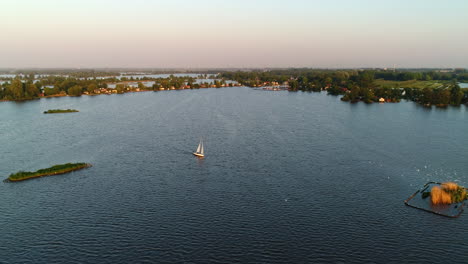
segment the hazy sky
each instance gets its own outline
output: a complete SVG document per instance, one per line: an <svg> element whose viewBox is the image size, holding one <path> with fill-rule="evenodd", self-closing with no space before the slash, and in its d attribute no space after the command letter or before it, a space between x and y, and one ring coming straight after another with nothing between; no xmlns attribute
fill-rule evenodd
<svg viewBox="0 0 468 264"><path fill-rule="evenodd" d="M468 67L468 0L282 0L169 0L165 1L135 0L0 0L0 67L221 67L391 67L395 64L399 67Z"/></svg>

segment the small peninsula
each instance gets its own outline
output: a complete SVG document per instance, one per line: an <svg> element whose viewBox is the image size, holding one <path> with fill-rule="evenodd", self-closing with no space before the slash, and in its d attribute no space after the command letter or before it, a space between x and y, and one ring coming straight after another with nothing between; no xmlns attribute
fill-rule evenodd
<svg viewBox="0 0 468 264"><path fill-rule="evenodd" d="M47 114L64 113L68 113L79 112L78 110L72 109L51 109L43 112L45 113L43 114Z"/></svg>
<svg viewBox="0 0 468 264"><path fill-rule="evenodd" d="M39 177L56 175L63 174L82 169L91 167L93 165L86 163L68 163L64 164L55 165L51 167L43 169L33 172L20 171L12 174L4 181L9 182L14 182L26 180Z"/></svg>

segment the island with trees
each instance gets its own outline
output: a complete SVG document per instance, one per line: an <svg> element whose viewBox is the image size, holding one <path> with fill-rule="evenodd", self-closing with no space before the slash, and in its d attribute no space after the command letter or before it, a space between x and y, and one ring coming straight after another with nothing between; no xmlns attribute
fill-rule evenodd
<svg viewBox="0 0 468 264"><path fill-rule="evenodd" d="M424 185L422 189L418 190L405 201L405 205L415 208L440 215L451 217L459 217L464 210L465 202L468 198L467 189L455 183L451 182L437 183L439 182L429 182Z"/></svg>
<svg viewBox="0 0 468 264"><path fill-rule="evenodd" d="M74 109L51 109L43 112L45 113L43 114L48 114L65 113L70 113L79 112L78 110Z"/></svg>
<svg viewBox="0 0 468 264"><path fill-rule="evenodd" d="M27 180L40 177L56 175L63 174L82 169L91 167L93 165L86 163L67 163L65 164L55 165L51 167L34 171L36 172L21 171L9 175L9 177L4 181L9 182L15 182Z"/></svg>
<svg viewBox="0 0 468 264"><path fill-rule="evenodd" d="M430 192L422 192L422 198L426 198L430 196L432 205L447 204L458 203L462 202L468 198L466 189L453 182L447 182L440 184L440 186L433 186Z"/></svg>

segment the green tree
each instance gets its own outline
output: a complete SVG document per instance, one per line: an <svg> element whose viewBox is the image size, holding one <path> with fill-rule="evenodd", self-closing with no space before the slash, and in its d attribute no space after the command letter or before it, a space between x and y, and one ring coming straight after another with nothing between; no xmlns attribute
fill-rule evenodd
<svg viewBox="0 0 468 264"><path fill-rule="evenodd" d="M53 88L49 88L45 87L44 90L44 95L47 96L55 95L60 93L60 90L56 87L54 86Z"/></svg>
<svg viewBox="0 0 468 264"><path fill-rule="evenodd" d="M360 73L357 79L357 82L360 87L365 88L372 88L370 87L374 86L374 72L370 71L365 71L361 73Z"/></svg>
<svg viewBox="0 0 468 264"><path fill-rule="evenodd" d="M15 78L12 82L7 88L6 92L8 97L11 97L11 99L16 100L23 99L24 97L24 93L23 84L19 78Z"/></svg>
<svg viewBox="0 0 468 264"><path fill-rule="evenodd" d="M42 86L43 88L43 83L40 81L38 81L34 83L37 88L37 89L41 90Z"/></svg>
<svg viewBox="0 0 468 264"><path fill-rule="evenodd" d="M297 91L299 86L298 81L296 80L290 80L289 83L289 89L292 91Z"/></svg>
<svg viewBox="0 0 468 264"><path fill-rule="evenodd" d="M428 88L424 88L422 94L421 99L420 97L420 102L425 105L432 104L433 93L432 89Z"/></svg>
<svg viewBox="0 0 468 264"><path fill-rule="evenodd" d="M83 90L81 86L77 85L75 85L71 87L67 90L68 95L74 96L78 96L82 95L82 90Z"/></svg>
<svg viewBox="0 0 468 264"><path fill-rule="evenodd" d="M428 81L432 80L432 76L429 74L425 73L424 75L423 73L424 79L424 80Z"/></svg>
<svg viewBox="0 0 468 264"><path fill-rule="evenodd" d="M452 84L452 87L450 91L451 101L450 103L457 106L460 105L464 96L464 94L461 90L460 87L456 81Z"/></svg>
<svg viewBox="0 0 468 264"><path fill-rule="evenodd" d="M309 88L309 82L308 78L304 76L300 76L298 79L300 89L304 90L308 90Z"/></svg>
<svg viewBox="0 0 468 264"><path fill-rule="evenodd" d="M364 102L368 103L372 103L374 100L375 96L373 90L368 88L364 88L363 90L362 88L363 100Z"/></svg>
<svg viewBox="0 0 468 264"><path fill-rule="evenodd" d="M125 85L121 83L119 84L117 84L115 88L116 89L118 93L124 93L125 89Z"/></svg>
<svg viewBox="0 0 468 264"><path fill-rule="evenodd" d="M86 89L89 93L94 93L94 89L95 90L98 88L96 84L97 83L92 83L88 85Z"/></svg>
<svg viewBox="0 0 468 264"><path fill-rule="evenodd" d="M352 86L349 95L348 93L349 97L349 98L351 102L355 102L359 101L359 96L361 92L361 90L359 86L355 85L356 86Z"/></svg>
<svg viewBox="0 0 468 264"><path fill-rule="evenodd" d="M450 104L451 96L450 91L447 89L440 89L436 91L435 92L433 95L433 100L432 104L438 105L441 106L446 106Z"/></svg>
<svg viewBox="0 0 468 264"><path fill-rule="evenodd" d="M26 87L25 97L29 99L38 97L40 93L40 91L34 83L31 82L27 84Z"/></svg>

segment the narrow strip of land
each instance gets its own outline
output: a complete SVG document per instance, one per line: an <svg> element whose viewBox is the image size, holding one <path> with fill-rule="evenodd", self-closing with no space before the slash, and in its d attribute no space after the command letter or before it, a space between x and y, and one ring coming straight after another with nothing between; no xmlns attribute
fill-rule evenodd
<svg viewBox="0 0 468 264"><path fill-rule="evenodd" d="M86 163L68 163L64 164L55 165L51 167L39 170L34 172L20 171L12 174L4 181L9 182L17 182L40 177L56 175L63 174L82 169L91 167L93 165Z"/></svg>
<svg viewBox="0 0 468 264"><path fill-rule="evenodd" d="M66 113L79 112L78 110L72 109L51 109L43 112L45 113L43 114L49 114L62 113Z"/></svg>

